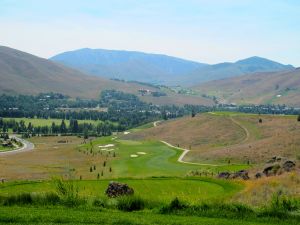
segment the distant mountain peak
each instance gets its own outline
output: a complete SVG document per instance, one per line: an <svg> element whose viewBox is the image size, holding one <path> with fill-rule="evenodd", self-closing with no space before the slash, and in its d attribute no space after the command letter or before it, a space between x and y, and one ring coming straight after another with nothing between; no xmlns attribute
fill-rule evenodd
<svg viewBox="0 0 300 225"><path fill-rule="evenodd" d="M268 59L257 56L253 56L245 59L240 60L234 63L222 63L211 65L161 54L157 54L123 50L118 50L96 49L84 48L82 49L61 53L49 59L80 70L86 73L98 76L104 76L108 78L116 78L126 80L131 80L150 83L168 85L177 85L188 86L207 81L221 79L229 77L261 72L271 72L294 69L291 65L284 65Z"/></svg>

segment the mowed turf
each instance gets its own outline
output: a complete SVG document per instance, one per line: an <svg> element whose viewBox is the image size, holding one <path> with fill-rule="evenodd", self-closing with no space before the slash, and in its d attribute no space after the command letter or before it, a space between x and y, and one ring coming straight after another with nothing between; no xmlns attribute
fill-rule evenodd
<svg viewBox="0 0 300 225"><path fill-rule="evenodd" d="M141 197L146 200L158 203L168 203L176 197L177 197L183 201L190 203L198 203L204 200L224 199L241 190L242 185L233 182L229 182L205 178L159 178L148 178L146 179L117 179L114 181L125 183L134 189L135 195ZM22 193L36 193L55 192L56 188L55 183L51 181L37 182L21 182L11 182L0 185L0 196L7 196ZM73 183L79 191L79 195L86 198L105 197L105 191L110 180L107 179L103 180L89 180L73 181Z"/></svg>
<svg viewBox="0 0 300 225"><path fill-rule="evenodd" d="M141 178L153 176L184 176L193 170L199 170L208 171L216 174L217 172L227 170L232 171L236 171L247 167L247 165L225 165L221 164L216 166L214 165L196 165L181 163L177 161L183 151L173 148L171 148L160 142L156 141L142 141L122 140L109 137L102 137L104 138L99 138L88 144L81 146L82 150L87 152L92 148L94 153L97 155L101 154L107 157L107 163L105 168L109 167L111 170L108 175L106 172L103 176L116 177L130 177ZM101 146L112 145L113 151L103 151Z"/></svg>

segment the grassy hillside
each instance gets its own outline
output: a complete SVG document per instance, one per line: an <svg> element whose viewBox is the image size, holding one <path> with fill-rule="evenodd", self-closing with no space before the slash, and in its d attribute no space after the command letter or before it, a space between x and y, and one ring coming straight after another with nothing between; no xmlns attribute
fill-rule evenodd
<svg viewBox="0 0 300 225"><path fill-rule="evenodd" d="M285 104L293 106L300 106L300 69L295 69L297 70L283 72L271 73L263 73L252 75L243 76L208 82L194 87L192 88L199 93L216 96L220 102L244 104Z"/></svg>
<svg viewBox="0 0 300 225"><path fill-rule="evenodd" d="M281 156L296 160L300 157L297 147L300 143L300 124L297 120L296 116L282 116L260 115L254 115L238 113L211 113L198 115L194 118L188 117L169 121L161 123L158 126L135 133L130 134L126 137L137 140L164 140L176 146L179 146L190 150L184 159L185 161L207 163L219 163L227 164L229 159L232 163L245 163L249 161L256 164L263 164L274 156ZM263 120L259 124L259 118Z"/></svg>
<svg viewBox="0 0 300 225"><path fill-rule="evenodd" d="M6 47L0 46L0 94L35 94L49 92L56 92L68 95L72 97L91 98L98 98L102 90L113 89L134 94L138 94L138 90L143 89L154 91L160 91L160 89L149 85L133 82L124 82L97 77L90 76L78 71L48 60L34 56L30 54ZM192 97L185 95L180 95L173 93L169 93L169 96L150 98L140 96L143 100L147 100L157 104L212 104L211 100L200 97Z"/></svg>

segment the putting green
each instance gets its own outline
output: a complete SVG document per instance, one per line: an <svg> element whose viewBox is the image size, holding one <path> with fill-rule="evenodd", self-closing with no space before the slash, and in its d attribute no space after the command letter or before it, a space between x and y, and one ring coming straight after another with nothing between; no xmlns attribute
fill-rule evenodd
<svg viewBox="0 0 300 225"><path fill-rule="evenodd" d="M241 185L236 183L210 179L196 179L166 178L151 178L147 179L117 179L118 182L126 183L135 190L135 194L145 199L157 202L168 202L177 197L187 202L194 203L204 200L211 199L218 199L227 197L241 189ZM33 192L38 193L51 192L55 191L55 184L49 180L44 182L15 182L3 184L0 185L0 195L5 196L20 193L31 193ZM74 185L79 188L79 194L86 197L104 197L104 194L110 180L79 181L74 181Z"/></svg>

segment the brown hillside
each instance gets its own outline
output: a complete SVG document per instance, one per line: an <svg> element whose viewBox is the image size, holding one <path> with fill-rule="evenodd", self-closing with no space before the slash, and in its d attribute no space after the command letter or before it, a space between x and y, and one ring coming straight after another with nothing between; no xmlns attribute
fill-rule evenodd
<svg viewBox="0 0 300 225"><path fill-rule="evenodd" d="M292 106L300 106L300 69L295 69L297 70L290 71L271 73L262 73L251 75L236 77L208 82L194 87L193 89L202 94L215 95L221 102L230 103L235 103L242 104L246 103L257 104L286 104Z"/></svg>
<svg viewBox="0 0 300 225"><path fill-rule="evenodd" d="M91 98L97 98L102 90L113 89L129 93L138 94L138 89L147 89L153 91L159 91L159 89L154 87L132 82L123 82L97 77L90 76L76 70L69 68L57 63L23 52L10 48L0 46L0 94L37 94L43 92L56 92L65 94L72 97ZM141 97L144 100L158 104L212 104L211 100L200 97L179 96L175 94L170 96L153 98Z"/></svg>
<svg viewBox="0 0 300 225"><path fill-rule="evenodd" d="M185 161L206 163L216 163L214 162L227 163L229 159L233 163L248 163L246 162L257 163L263 165L267 161L274 156L280 156L295 160L299 159L300 155L298 147L300 144L300 125L295 116L250 115L246 114L219 115L207 114L202 114L193 118L189 117L164 122L155 127L125 136L130 139L155 140L161 140L166 141L174 145L191 150L184 158ZM259 117L263 122L259 124Z"/></svg>

